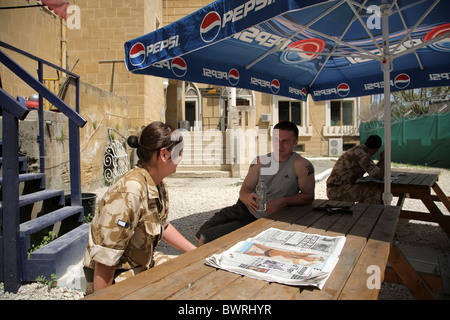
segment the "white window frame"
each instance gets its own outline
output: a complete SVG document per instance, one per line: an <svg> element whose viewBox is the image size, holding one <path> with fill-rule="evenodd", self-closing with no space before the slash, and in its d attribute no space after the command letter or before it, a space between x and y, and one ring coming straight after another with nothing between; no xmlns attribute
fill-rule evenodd
<svg viewBox="0 0 450 320"><path fill-rule="evenodd" d="M301 101L301 125L297 126L299 130L299 136L312 136L312 126L310 125L309 110L310 107L309 98L306 102L301 100L295 99L279 96L273 96L272 116L272 120L273 126L279 122L279 101Z"/></svg>

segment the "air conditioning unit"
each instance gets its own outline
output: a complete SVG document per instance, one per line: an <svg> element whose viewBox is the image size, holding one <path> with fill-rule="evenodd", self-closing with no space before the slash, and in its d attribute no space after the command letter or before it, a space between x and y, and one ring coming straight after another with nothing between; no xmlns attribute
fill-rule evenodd
<svg viewBox="0 0 450 320"><path fill-rule="evenodd" d="M271 118L271 114L261 114L261 122L270 122Z"/></svg>
<svg viewBox="0 0 450 320"><path fill-rule="evenodd" d="M343 139L341 138L336 138L332 139L329 139L329 156L338 156L342 155L343 151Z"/></svg>

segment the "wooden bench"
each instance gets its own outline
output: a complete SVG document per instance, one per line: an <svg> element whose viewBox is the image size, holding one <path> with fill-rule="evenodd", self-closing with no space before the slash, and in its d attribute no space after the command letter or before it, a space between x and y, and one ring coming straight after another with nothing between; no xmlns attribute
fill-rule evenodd
<svg viewBox="0 0 450 320"><path fill-rule="evenodd" d="M450 254L448 253L443 253L439 255L439 264L443 291L444 297L445 295L447 299L450 298Z"/></svg>
<svg viewBox="0 0 450 320"><path fill-rule="evenodd" d="M438 171L413 171L393 169L392 174L396 179L391 182L391 190L393 195L398 197L397 206L402 207L406 198L420 199L429 212L423 212L407 210L401 210L400 218L411 219L438 223L445 233L450 237L450 216L444 215L434 201L441 201L450 212L450 199L444 193L438 184ZM360 183L371 183L384 191L384 183L372 181ZM430 194L433 189L436 195Z"/></svg>

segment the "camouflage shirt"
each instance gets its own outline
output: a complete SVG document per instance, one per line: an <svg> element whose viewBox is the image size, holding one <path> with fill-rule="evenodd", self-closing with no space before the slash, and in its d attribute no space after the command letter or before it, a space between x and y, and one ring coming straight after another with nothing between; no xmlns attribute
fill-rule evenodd
<svg viewBox="0 0 450 320"><path fill-rule="evenodd" d="M367 147L364 145L358 145L345 152L338 160L334 166L330 175L327 181L327 185L330 184L334 186L350 185L355 184L357 179L363 177L366 172L371 176L379 173L381 169L371 160L371 156L367 151Z"/></svg>
<svg viewBox="0 0 450 320"><path fill-rule="evenodd" d="M148 171L142 168L134 168L126 173L113 184L101 200L98 211L91 223L88 246L85 253L84 266L91 268L95 268L95 261L111 266L115 265L117 269L129 269L140 267L144 270L151 267L154 249L160 241L163 231L168 226L168 195L163 181L157 187Z"/></svg>

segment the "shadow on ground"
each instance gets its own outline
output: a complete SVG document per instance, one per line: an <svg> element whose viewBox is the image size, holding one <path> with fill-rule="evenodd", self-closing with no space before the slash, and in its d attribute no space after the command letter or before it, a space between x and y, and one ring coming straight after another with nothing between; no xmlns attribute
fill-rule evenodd
<svg viewBox="0 0 450 320"><path fill-rule="evenodd" d="M197 213L192 214L188 216L172 220L171 223L186 239L195 245L197 245L197 241L195 237L195 234L201 226L215 214L218 210L214 210ZM165 254L174 255L178 255L182 253L182 252L169 245L165 241L161 241L159 245L156 250L161 252Z"/></svg>

